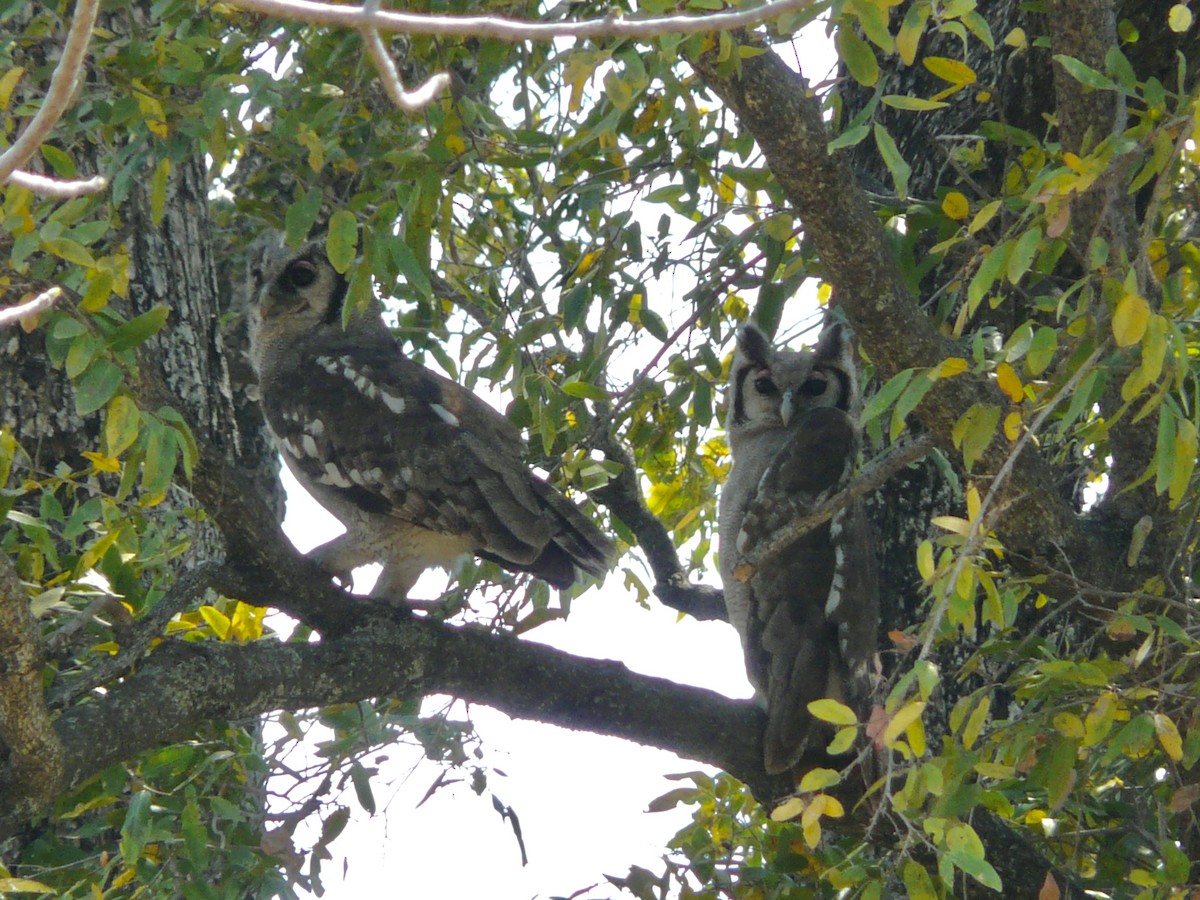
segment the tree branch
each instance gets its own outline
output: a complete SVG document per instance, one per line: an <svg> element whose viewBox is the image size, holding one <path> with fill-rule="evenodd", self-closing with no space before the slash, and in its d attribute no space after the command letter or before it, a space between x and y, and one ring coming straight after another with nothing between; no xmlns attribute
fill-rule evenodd
<svg viewBox="0 0 1200 900"><path fill-rule="evenodd" d="M485 38L514 43L526 41L547 41L559 38L651 38L666 34L688 34L718 32L744 28L787 14L811 8L816 0L777 0L739 11L637 18L626 18L612 15L602 18L571 22L551 22L514 19L496 16L434 15L377 10L368 3L361 7L313 2L309 0L229 0L231 6L288 19L352 28L372 28L384 31L452 37Z"/></svg>
<svg viewBox="0 0 1200 900"><path fill-rule="evenodd" d="M616 437L605 430L597 435L595 446L609 459L620 463L623 467L620 475L601 488L591 491L592 495L607 507L633 531L656 579L654 594L667 606L690 615L699 620L727 620L722 591L714 587L689 583L685 572L680 564L678 553L666 527L646 506L638 483L636 463L632 456Z"/></svg>
<svg viewBox="0 0 1200 900"><path fill-rule="evenodd" d="M7 328L15 324L23 323L49 309L55 304L62 295L62 288L52 287L27 302L13 306L0 309L0 329Z"/></svg>
<svg viewBox="0 0 1200 900"><path fill-rule="evenodd" d="M826 151L830 138L817 100L802 77L790 70L769 47L760 54L740 60L737 67L720 63L714 50L690 60L700 77L735 112L741 125L754 136L773 174L796 209L820 255L824 277L837 288L840 305L884 378L907 368L931 367L948 357L962 355L961 349L939 334L912 297L889 248L883 228L858 185L844 153ZM1074 511L1054 488L1053 472L1032 446L1018 457L1002 500L1008 511L997 529L1004 542L1041 557L1054 542L1065 542L1075 527ZM991 396L1002 402L995 387L982 378L961 376L939 380L914 414L947 447L956 421L980 398ZM996 473L1005 462L1008 447L998 435L976 466L977 473Z"/></svg>
<svg viewBox="0 0 1200 900"><path fill-rule="evenodd" d="M20 136L0 157L0 183L4 182L29 159L33 156L69 106L75 82L81 71L99 8L99 0L77 0L74 17L64 44L61 58L53 73L50 85L40 108Z"/></svg>

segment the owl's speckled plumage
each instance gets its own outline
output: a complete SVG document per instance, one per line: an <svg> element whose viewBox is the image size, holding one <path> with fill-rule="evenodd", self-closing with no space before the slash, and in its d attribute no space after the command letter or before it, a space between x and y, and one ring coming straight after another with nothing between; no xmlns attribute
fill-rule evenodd
<svg viewBox="0 0 1200 900"><path fill-rule="evenodd" d="M297 478L348 532L313 551L314 558L336 576L373 561L384 565L373 595L405 596L425 568L449 565L464 554L473 553L516 571L527 571L561 589L575 581L577 568L602 579L607 569L613 545L573 503L525 466L521 435L511 423L468 390L406 358L375 308L341 319L348 283L330 264L321 241L310 242L294 253L285 249L280 235L263 237L252 259L251 360L258 375L261 406L282 457Z"/></svg>
<svg viewBox="0 0 1200 900"><path fill-rule="evenodd" d="M844 486L852 472L859 440L855 414L857 387L846 328L836 324L826 329L812 351L775 350L757 328L748 325L740 334L730 374L726 428L734 464L720 496L720 565L728 616L741 637L749 678L768 711L764 766L772 774L803 769L808 762L822 757L830 734L807 710L807 703L828 696L857 707L869 694L878 612L870 528L860 505L855 502L759 568L744 582L735 574L745 555Z"/></svg>

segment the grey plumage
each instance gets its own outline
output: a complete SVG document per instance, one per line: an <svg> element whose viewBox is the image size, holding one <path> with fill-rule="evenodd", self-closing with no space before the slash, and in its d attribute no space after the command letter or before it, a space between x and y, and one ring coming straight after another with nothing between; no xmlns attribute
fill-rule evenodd
<svg viewBox="0 0 1200 900"><path fill-rule="evenodd" d="M280 235L264 237L252 258L251 361L258 375L260 402L281 456L297 478L348 532L313 551L314 558L332 573L343 577L352 569L371 562L384 564L374 595L406 595L424 568L447 565L469 552L516 571L527 571L561 589L575 581L577 569L602 579L613 551L611 542L571 501L531 471L522 460L524 445L517 428L468 390L408 359L382 321L378 307L350 314L346 328L341 323L348 282L330 264L321 241L310 242L294 253L285 249Z"/></svg>
<svg viewBox="0 0 1200 900"><path fill-rule="evenodd" d="M858 707L869 694L878 612L870 528L859 503L854 503L746 576L745 555L844 486L852 472L859 441L855 411L859 396L846 328L836 325L827 328L813 351L775 350L757 328L748 325L740 334L730 374L726 428L734 464L720 495L719 556L727 612L742 641L749 678L768 711L764 766L773 774L798 769L823 756L830 734L807 710L807 703L827 696Z"/></svg>

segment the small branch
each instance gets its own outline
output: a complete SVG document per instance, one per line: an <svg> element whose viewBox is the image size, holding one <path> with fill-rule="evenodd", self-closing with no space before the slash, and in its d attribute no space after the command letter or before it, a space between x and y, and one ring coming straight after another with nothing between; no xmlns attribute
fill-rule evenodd
<svg viewBox="0 0 1200 900"><path fill-rule="evenodd" d="M629 451L612 435L605 431L596 438L595 446L609 459L622 464L621 474L604 486L591 492L593 497L605 505L634 532L656 578L654 593L665 605L701 620L727 620L722 591L712 586L690 584L680 563L677 551L668 531L661 521L651 513L645 504L638 484L636 463Z"/></svg>
<svg viewBox="0 0 1200 900"><path fill-rule="evenodd" d="M559 38L612 38L645 39L667 34L713 33L749 27L782 15L812 7L816 0L776 0L749 9L727 12L639 18L608 17L572 22L545 22L493 16L431 15L374 10L369 3L361 7L313 2L309 0L229 0L231 6L288 19L359 29L368 28L386 31L452 37L479 37L514 43L533 40L547 41Z"/></svg>
<svg viewBox="0 0 1200 900"><path fill-rule="evenodd" d="M25 188L38 195L60 199L70 199L104 190L108 185L108 180L102 175L83 180L59 180L17 169L9 175L9 182Z"/></svg>
<svg viewBox="0 0 1200 900"><path fill-rule="evenodd" d="M215 564L207 564L185 573L178 578L164 597L140 619L135 624L128 641L123 641L119 653L87 670L84 677L70 681L51 692L49 704L55 707L65 706L75 699L111 682L132 669L145 655L151 643L162 635L166 624L177 614L185 610L195 598L219 580L222 567Z"/></svg>
<svg viewBox="0 0 1200 900"><path fill-rule="evenodd" d="M0 157L0 183L8 181L14 172L33 156L67 109L76 79L81 71L99 7L99 0L77 0L74 18L70 27L60 60L54 71L49 88L39 110L16 141Z"/></svg>
<svg viewBox="0 0 1200 900"><path fill-rule="evenodd" d="M53 287L24 303L0 309L0 329L4 329L35 317L52 307L63 294L62 288Z"/></svg>
<svg viewBox="0 0 1200 900"><path fill-rule="evenodd" d="M877 490L896 473L923 458L935 444L935 436L927 432L911 440L894 445L885 453L864 466L860 474L844 489L815 507L811 512L794 520L774 534L771 539L744 556L744 568L739 567L739 578L744 571L747 579L753 575L754 570L786 551L801 537L829 520L852 501Z"/></svg>
<svg viewBox="0 0 1200 900"><path fill-rule="evenodd" d="M53 726L44 700L42 678L43 661L39 635L27 595L8 556L0 552L0 743L9 749L7 780L11 779L16 795L16 806L26 816L33 814L50 802L59 792L64 770L64 749Z"/></svg>
<svg viewBox="0 0 1200 900"><path fill-rule="evenodd" d="M406 112L413 112L421 109L430 103L446 90L450 84L450 77L445 73L439 73L432 76L419 87L411 91L407 91L401 82L399 74L377 30L373 28L362 27L360 31L369 53L389 99L400 109ZM370 6L378 6L374 4L365 4L363 9L366 14Z"/></svg>

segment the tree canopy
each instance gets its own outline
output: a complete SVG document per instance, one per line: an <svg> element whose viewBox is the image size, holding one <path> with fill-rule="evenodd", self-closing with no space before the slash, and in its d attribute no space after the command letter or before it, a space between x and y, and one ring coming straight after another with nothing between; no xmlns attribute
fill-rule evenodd
<svg viewBox="0 0 1200 900"><path fill-rule="evenodd" d="M0 242L3 246L0 382L0 889L64 896L264 896L320 887L320 864L348 813L325 802L335 781L373 807L370 749L406 736L444 766L472 770L470 724L422 712L422 697L444 693L527 719L641 741L721 768L653 802L695 810L656 872L634 870L616 885L635 897L952 896L1185 896L1200 856L1195 558L1198 513L1197 31L1187 4L1096 0L782 0L766 4L448 2L352 6L289 0L0 1ZM698 619L724 618L713 562L716 500L730 459L720 426L722 389L736 328L750 320L794 345L817 323L800 298L813 297L855 331L866 387L862 474L796 530L813 527L855 495L873 504L883 608L876 707L868 716L831 702L816 709L878 771L859 784L852 768L810 772L800 794L762 769L762 713L752 704L526 641L579 596L474 560L435 598L350 599L279 532L282 495L246 358L244 249L268 228L295 244L321 234L356 306L382 296L407 353L497 401L528 437L529 460L580 501L622 548L607 581L624 603L661 604ZM332 731L315 772L286 773L278 754L315 722ZM810 72L793 39L802 27L825 28L838 53L837 73ZM294 807L267 816L266 779L292 777ZM324 821L315 848L291 841L304 818ZM300 623L286 640L263 621L270 608ZM286 737L265 744L260 721L270 713Z"/></svg>

